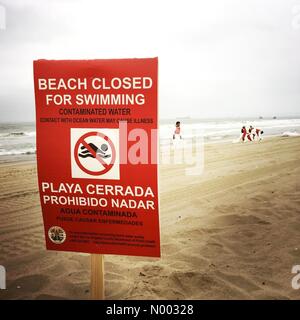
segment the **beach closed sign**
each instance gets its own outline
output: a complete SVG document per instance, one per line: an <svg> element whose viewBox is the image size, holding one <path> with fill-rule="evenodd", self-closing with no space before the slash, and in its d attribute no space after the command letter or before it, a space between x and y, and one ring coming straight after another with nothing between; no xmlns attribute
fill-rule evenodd
<svg viewBox="0 0 300 320"><path fill-rule="evenodd" d="M157 78L158 62L157 58L144 59L78 60L40 60L34 61L34 76L36 111L37 153L38 179L47 249L105 254L115 254L160 257L158 184L157 179L157 126L158 122L157 109Z"/></svg>

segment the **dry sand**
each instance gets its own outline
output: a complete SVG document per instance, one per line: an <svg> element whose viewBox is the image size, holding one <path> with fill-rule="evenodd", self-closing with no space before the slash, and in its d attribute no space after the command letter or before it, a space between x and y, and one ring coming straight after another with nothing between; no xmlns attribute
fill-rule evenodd
<svg viewBox="0 0 300 320"><path fill-rule="evenodd" d="M199 176L186 176L184 165L164 165L160 167L161 231L162 259L156 259L121 256L105 256L106 298L112 299L299 299L300 292L291 288L292 266L300 263L300 166L300 138L268 138L260 143L205 145L205 172ZM0 299L89 299L90 258L87 254L45 251L41 212L39 202L35 163L27 163L3 164L0 169L0 262L7 270L7 290L0 290Z"/></svg>

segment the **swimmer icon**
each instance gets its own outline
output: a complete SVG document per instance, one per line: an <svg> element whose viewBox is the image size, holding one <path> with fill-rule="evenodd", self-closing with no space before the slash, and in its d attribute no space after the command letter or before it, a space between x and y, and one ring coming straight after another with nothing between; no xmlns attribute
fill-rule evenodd
<svg viewBox="0 0 300 320"><path fill-rule="evenodd" d="M78 156L82 158L86 158L88 157L95 158L98 156L102 157L103 158L107 158L111 157L111 154L106 154L106 153L108 150L108 145L104 143L102 144L101 145L99 149L95 144L91 143L88 144L95 153L96 154L92 154L90 151L90 149L87 149L86 146L82 145L80 148L81 150Z"/></svg>

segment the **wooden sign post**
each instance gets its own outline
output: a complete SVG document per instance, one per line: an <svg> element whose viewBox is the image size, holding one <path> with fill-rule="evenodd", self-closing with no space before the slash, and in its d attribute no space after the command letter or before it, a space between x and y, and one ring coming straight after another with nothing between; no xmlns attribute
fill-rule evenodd
<svg viewBox="0 0 300 320"><path fill-rule="evenodd" d="M105 298L104 277L104 256L100 254L91 254L91 299L94 300L104 300Z"/></svg>

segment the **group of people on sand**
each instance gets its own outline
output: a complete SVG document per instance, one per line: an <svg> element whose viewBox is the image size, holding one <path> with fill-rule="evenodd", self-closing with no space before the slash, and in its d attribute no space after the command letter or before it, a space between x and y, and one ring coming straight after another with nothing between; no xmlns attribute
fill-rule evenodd
<svg viewBox="0 0 300 320"><path fill-rule="evenodd" d="M250 126L247 130L246 126L243 126L241 130L241 135L240 140L244 142L247 141L258 141L262 140L262 134L264 133L261 129L257 128L254 128L251 124Z"/></svg>
<svg viewBox="0 0 300 320"><path fill-rule="evenodd" d="M262 139L262 135L265 132L258 128L254 128L251 124L247 129L246 126L243 126L241 130L240 142L241 141L243 142L248 141L261 141ZM180 139L182 139L181 132L180 121L177 121L175 125L175 129L173 135L173 140L177 138Z"/></svg>

